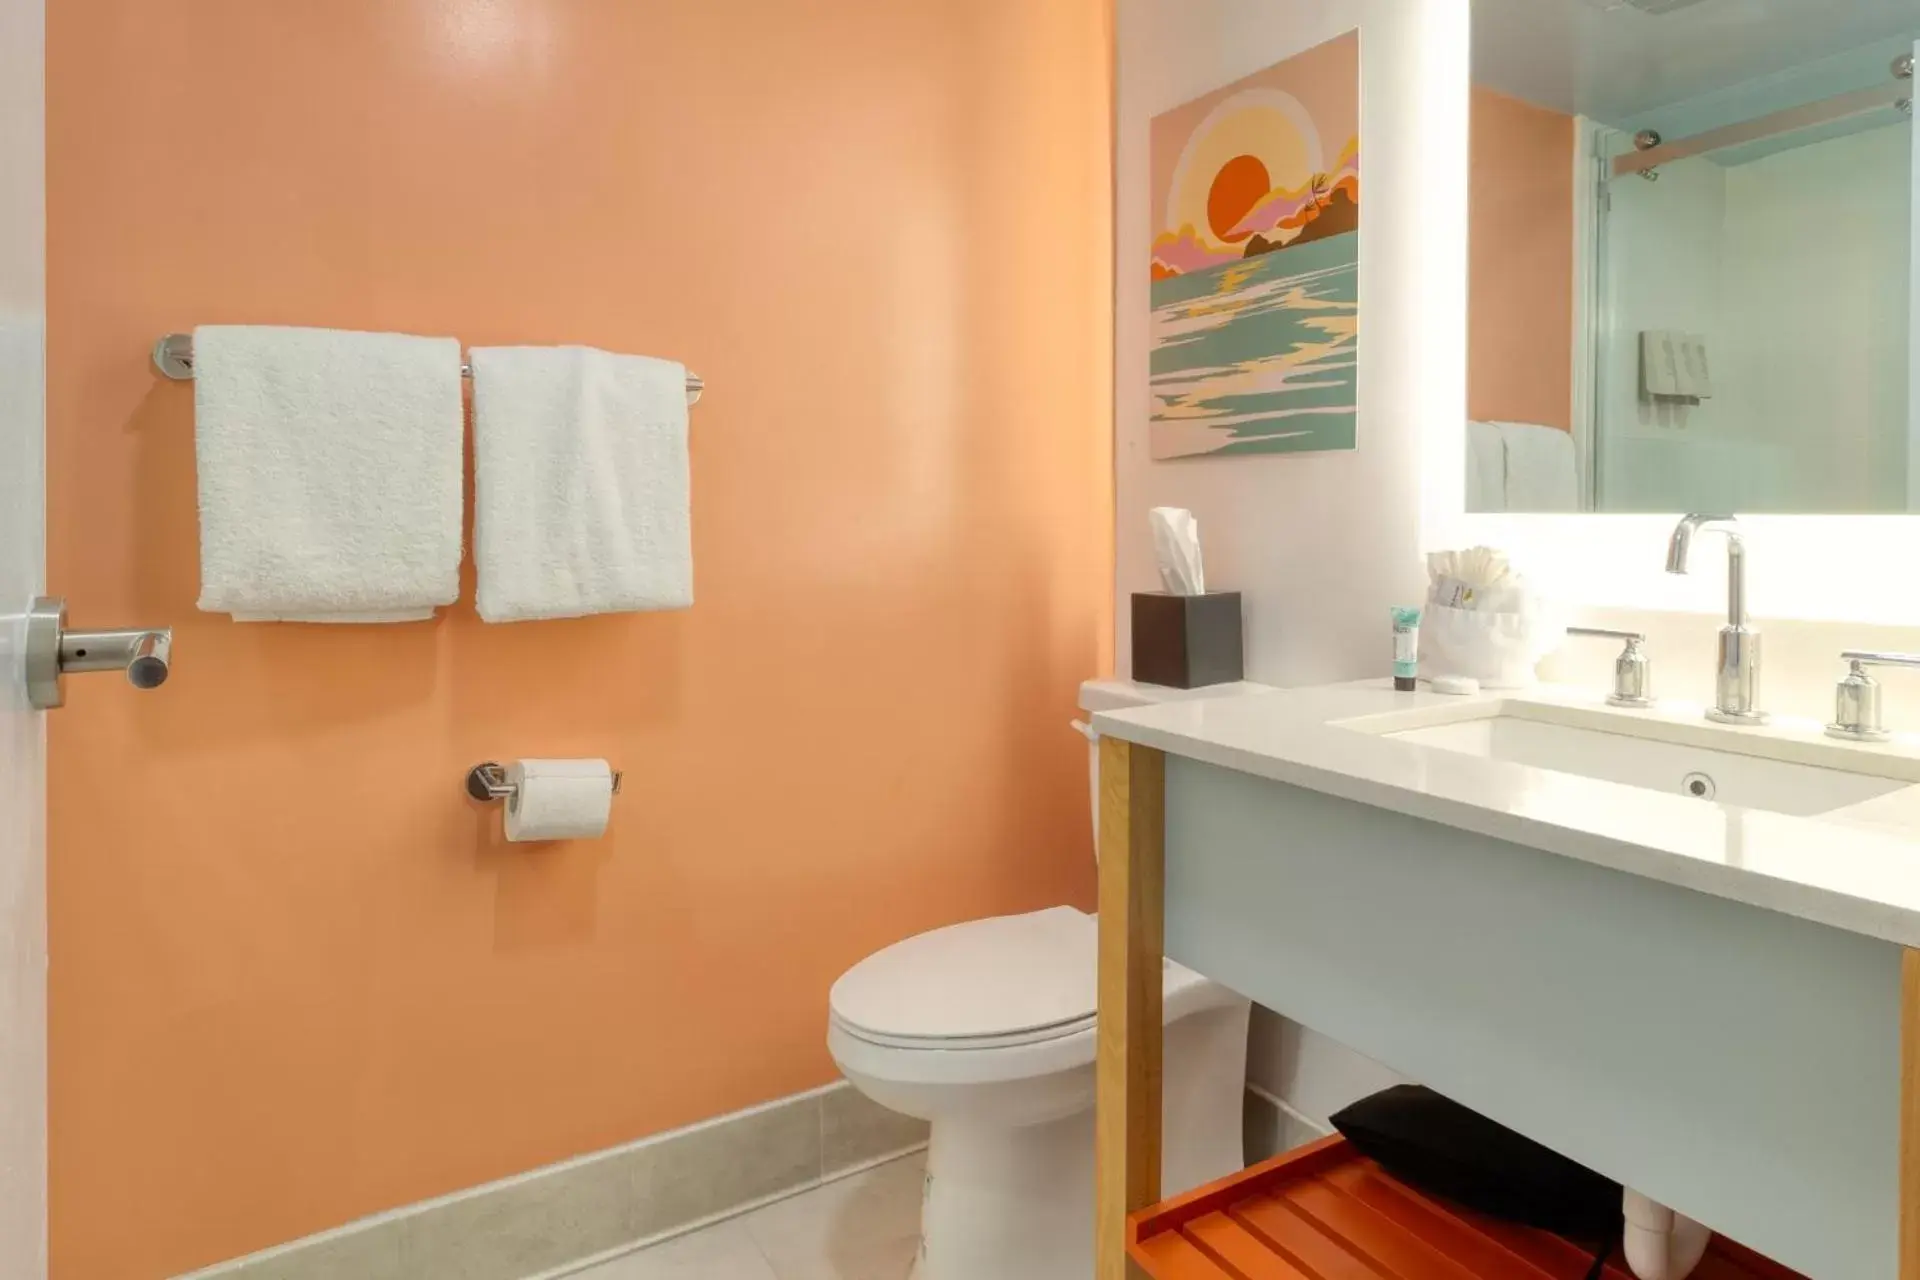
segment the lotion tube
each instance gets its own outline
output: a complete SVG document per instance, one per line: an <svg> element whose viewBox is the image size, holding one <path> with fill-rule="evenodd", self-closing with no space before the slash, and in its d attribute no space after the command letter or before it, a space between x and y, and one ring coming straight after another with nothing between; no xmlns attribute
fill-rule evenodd
<svg viewBox="0 0 1920 1280"><path fill-rule="evenodd" d="M1393 642L1393 668L1394 686L1397 691L1414 691L1417 687L1418 659L1418 633L1421 611L1418 607L1393 607L1391 611Z"/></svg>

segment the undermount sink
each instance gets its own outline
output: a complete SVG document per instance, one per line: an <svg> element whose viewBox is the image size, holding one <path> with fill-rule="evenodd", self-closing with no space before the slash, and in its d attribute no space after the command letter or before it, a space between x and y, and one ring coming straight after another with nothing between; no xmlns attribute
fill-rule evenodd
<svg viewBox="0 0 1920 1280"><path fill-rule="evenodd" d="M1390 715L1345 722L1347 727L1397 741L1732 805L1810 818L1915 786L1912 780L1863 770L1857 764L1880 765L1880 759L1803 743L1787 744L1841 766L1829 767L1751 754L1752 749L1780 749L1776 738L1748 737L1753 731L1634 719L1632 714L1511 701L1465 708L1466 714L1402 727L1407 717ZM1717 749L1678 739L1706 738L1748 748L1742 751Z"/></svg>

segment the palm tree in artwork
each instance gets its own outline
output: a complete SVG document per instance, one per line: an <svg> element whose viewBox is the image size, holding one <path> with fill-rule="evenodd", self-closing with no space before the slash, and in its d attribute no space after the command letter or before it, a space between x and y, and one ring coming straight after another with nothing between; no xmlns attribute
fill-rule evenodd
<svg viewBox="0 0 1920 1280"><path fill-rule="evenodd" d="M1331 200L1331 180L1328 174L1322 173L1315 173L1310 176L1309 193L1316 208L1323 207Z"/></svg>

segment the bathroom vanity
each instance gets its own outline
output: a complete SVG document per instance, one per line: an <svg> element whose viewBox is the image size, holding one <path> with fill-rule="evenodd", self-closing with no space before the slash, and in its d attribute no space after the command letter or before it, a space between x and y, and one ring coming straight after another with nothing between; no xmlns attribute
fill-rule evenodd
<svg viewBox="0 0 1920 1280"><path fill-rule="evenodd" d="M1461 697L1395 692L1381 680L1156 706L1095 716L1102 739L1099 1119L1099 1280L1126 1276L1125 1216L1158 1200L1160 970L1164 954L1322 1032L1800 1272L1824 1280L1920 1280L1920 742L1837 742L1809 723L1736 728L1707 722L1698 707L1610 708L1598 693L1549 690Z"/></svg>

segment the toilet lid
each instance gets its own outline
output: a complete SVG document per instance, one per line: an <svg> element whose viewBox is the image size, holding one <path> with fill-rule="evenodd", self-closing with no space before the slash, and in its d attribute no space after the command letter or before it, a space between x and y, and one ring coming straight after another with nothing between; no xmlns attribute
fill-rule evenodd
<svg viewBox="0 0 1920 1280"><path fill-rule="evenodd" d="M925 933L887 947L854 966L835 983L829 996L832 1015L848 1028L892 1040L951 1041L1022 1035L1091 1020L1097 1007L1097 926L1094 918L1067 906L1028 914L971 921Z"/></svg>

